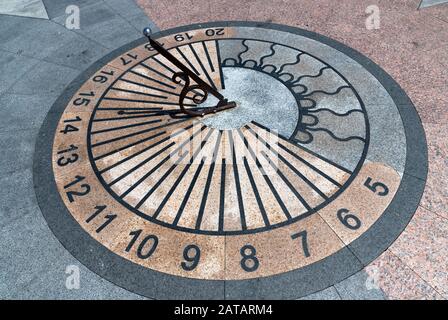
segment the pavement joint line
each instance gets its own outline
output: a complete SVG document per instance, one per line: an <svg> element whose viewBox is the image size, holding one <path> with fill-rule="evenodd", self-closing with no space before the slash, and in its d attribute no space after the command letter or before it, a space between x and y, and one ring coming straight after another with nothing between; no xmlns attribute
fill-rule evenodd
<svg viewBox="0 0 448 320"><path fill-rule="evenodd" d="M84 69L79 69L72 66L65 65L38 58L28 55L11 51L7 50L3 49L5 48L0 48L0 51L2 51L20 56L38 61L39 62L43 62L59 66L72 69L73 70L80 71L84 71L85 67ZM37 65L33 65L34 66L30 68L32 69ZM24 75L28 73L30 71L28 70Z"/></svg>
<svg viewBox="0 0 448 320"><path fill-rule="evenodd" d="M448 20L445 20L439 17L429 13L426 14L430 15L435 18L445 23L448 23Z"/></svg>
<svg viewBox="0 0 448 320"><path fill-rule="evenodd" d="M67 31L83 38L97 44L97 45L109 50L114 48L110 48L91 38L81 33L79 33L71 29L66 28L65 26L58 23L52 20L49 20L50 22L59 26L60 27L61 27Z"/></svg>
<svg viewBox="0 0 448 320"><path fill-rule="evenodd" d="M30 19L42 21L45 20L43 21L48 20L46 21L50 20L50 19L34 17L26 16L20 16L11 14L1 13L0 12L0 16L7 16L17 18Z"/></svg>
<svg viewBox="0 0 448 320"><path fill-rule="evenodd" d="M335 285L329 287L326 289L333 287L336 292L336 293L341 300L345 300L347 299L343 299L339 291L336 287L336 283ZM340 283L344 280L341 281L337 283Z"/></svg>
<svg viewBox="0 0 448 320"><path fill-rule="evenodd" d="M318 210L316 213L325 223L332 231L334 233L344 246L344 247L340 249L346 248L352 254L363 268L366 266L360 259L352 249L351 250L350 243L346 244L342 238L339 235L334 228L330 225L328 221L324 219ZM340 281L340 282L350 277L351 276L349 276L344 279Z"/></svg>
<svg viewBox="0 0 448 320"><path fill-rule="evenodd" d="M143 29L142 30L138 30L137 27L133 26L128 19L121 15L119 11L115 10L107 1L103 0L102 1L103 3L113 11L120 17L128 23L128 25L135 29L136 31L141 33ZM136 3L134 2L137 7L143 15L147 17L150 21L152 21Z"/></svg>
<svg viewBox="0 0 448 320"><path fill-rule="evenodd" d="M24 128L17 128L9 130L0 129L0 134L7 133L11 132L12 133L16 132L29 131L35 130L38 131L39 127L28 127Z"/></svg>
<svg viewBox="0 0 448 320"><path fill-rule="evenodd" d="M92 6L98 5L98 2L93 2L95 3L88 4L84 6L78 8L81 8L79 9L84 8L88 8ZM53 20L61 17L67 15L66 13L63 13L57 16L55 16L49 19L51 21ZM101 0L99 1L103 1L105 0ZM61 25L60 23L59 25Z"/></svg>
<svg viewBox="0 0 448 320"><path fill-rule="evenodd" d="M26 58L28 58L35 61L35 63L31 65L29 69L22 74L19 78L11 83L5 90L5 91L0 94L0 98L7 94L11 94L8 91L20 80L31 70L35 68L39 62L39 60L31 57L25 56L12 52L6 50L0 49L0 51L2 51L8 53L13 54L17 56L22 56Z"/></svg>
<svg viewBox="0 0 448 320"><path fill-rule="evenodd" d="M43 92L37 93L19 93L13 92L13 93L4 91L0 96L6 95L10 95L27 96L39 96L43 95L52 96L55 98L56 98L61 94L59 93L54 93L48 92L41 93ZM62 89L61 91L63 91Z"/></svg>
<svg viewBox="0 0 448 320"><path fill-rule="evenodd" d="M445 295L440 293L437 289L423 278L422 278L420 274L418 273L410 266L392 251L393 244L384 252L388 252L387 251L396 258L405 266L410 270L420 279L431 288L440 296L443 298L447 299L448 298L448 294L446 297Z"/></svg>
<svg viewBox="0 0 448 320"><path fill-rule="evenodd" d="M447 220L448 222L448 218L443 216L436 212L424 206L419 204L419 207L423 208L425 210L430 212L443 219L443 220Z"/></svg>
<svg viewBox="0 0 448 320"><path fill-rule="evenodd" d="M48 20L55 24L62 27L67 30L80 36L97 44L105 49L109 50L113 50L120 47L121 45L117 47L109 47L102 44L94 39L91 38L83 34L71 29L67 29L65 26L54 21L53 19L56 19L66 15L67 14L63 14ZM125 19L108 5L107 4L104 0L101 0L101 2L98 2L87 5L82 7L82 9L88 8L90 7L97 6L101 3L103 3L116 13L118 17L119 17L132 27L134 30L139 31L133 26ZM91 62L94 63L95 61ZM79 28L82 29L82 27Z"/></svg>
<svg viewBox="0 0 448 320"><path fill-rule="evenodd" d="M9 225L26 216L28 216L32 214L34 214L30 212L19 216L20 215L15 215L13 219L6 224L0 227L0 231L2 231L6 228L10 226ZM41 215L40 208L37 203L35 205L31 205L17 208L15 208L15 211L26 209L30 209L35 208L39 211L39 215L40 213Z"/></svg>
<svg viewBox="0 0 448 320"><path fill-rule="evenodd" d="M50 22L55 24L71 33L75 34L98 45L103 48L109 50L113 49L114 48L110 48L91 38L81 33L76 32L74 29L70 29L66 28L63 24L60 24L54 21L54 19L56 19L60 17L67 15L65 14L61 14L61 15L54 17L51 19L49 19ZM82 8L87 8L96 5L98 5L98 3L93 3Z"/></svg>

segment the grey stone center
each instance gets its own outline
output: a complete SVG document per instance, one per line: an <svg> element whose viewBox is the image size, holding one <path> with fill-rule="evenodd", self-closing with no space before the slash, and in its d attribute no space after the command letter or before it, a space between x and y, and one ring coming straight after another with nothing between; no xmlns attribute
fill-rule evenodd
<svg viewBox="0 0 448 320"><path fill-rule="evenodd" d="M207 126L218 129L227 130L240 128L252 121L255 121L288 137L293 134L299 118L299 110L295 98L288 88L282 83L269 75L255 70L235 67L226 67L222 69L225 83L225 89L219 91L230 101L235 101L238 107L204 117L201 121ZM216 105L218 100L214 96L210 96L201 106L210 107Z"/></svg>

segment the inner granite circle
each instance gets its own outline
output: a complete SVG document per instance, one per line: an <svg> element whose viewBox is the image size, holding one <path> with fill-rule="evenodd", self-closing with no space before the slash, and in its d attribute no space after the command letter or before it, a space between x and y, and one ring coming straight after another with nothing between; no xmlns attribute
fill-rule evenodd
<svg viewBox="0 0 448 320"><path fill-rule="evenodd" d="M206 116L201 120L203 124L216 129L225 130L238 129L253 121L257 122L285 136L291 136L296 128L299 117L299 109L295 97L291 92L282 82L267 74L256 70L238 67L223 67L223 74L225 89L219 90L222 95L226 98L237 103L237 107L229 110L223 111L213 115ZM211 107L217 104L218 100L214 96L209 96L208 99L200 106Z"/></svg>

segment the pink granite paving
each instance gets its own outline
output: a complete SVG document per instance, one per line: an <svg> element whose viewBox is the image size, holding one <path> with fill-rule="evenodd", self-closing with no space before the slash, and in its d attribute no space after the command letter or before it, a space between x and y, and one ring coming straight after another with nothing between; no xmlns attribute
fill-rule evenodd
<svg viewBox="0 0 448 320"><path fill-rule="evenodd" d="M388 299L413 300L425 300L444 299L433 287L424 280L413 270L395 255L390 251L388 250L372 263L367 269L367 273L374 279L376 284L381 288Z"/></svg>
<svg viewBox="0 0 448 320"><path fill-rule="evenodd" d="M389 73L405 90L417 108L424 126L428 142L429 174L425 191L418 210L408 227L391 248L371 265L378 266L382 274L381 289L392 299L433 299L448 298L447 262L448 202L448 124L448 4L417 10L420 0L343 0L339 1L323 0L256 0L237 1L223 0L202 1L184 0L161 1L135 0L161 29L201 22L221 20L263 21L295 26L317 32L339 41L363 53ZM368 31L364 24L368 15L365 11L369 5L377 5L380 10L380 29Z"/></svg>
<svg viewBox="0 0 448 320"><path fill-rule="evenodd" d="M414 217L406 229L389 249L392 253L402 261L423 279L427 283L433 287L437 292L448 299L448 275L446 268L448 253L448 220L438 215L420 207L415 214Z"/></svg>

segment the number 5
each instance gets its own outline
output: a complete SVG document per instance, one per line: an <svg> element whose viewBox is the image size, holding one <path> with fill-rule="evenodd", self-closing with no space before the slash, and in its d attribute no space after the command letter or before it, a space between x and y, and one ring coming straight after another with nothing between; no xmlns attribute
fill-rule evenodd
<svg viewBox="0 0 448 320"><path fill-rule="evenodd" d="M371 185L372 179L373 178L368 177L364 184L364 186L365 186L373 192L378 194L380 196L386 196L389 192L389 191L388 187L384 184L380 182L375 182L372 184ZM383 191L377 192L379 187L383 189Z"/></svg>

